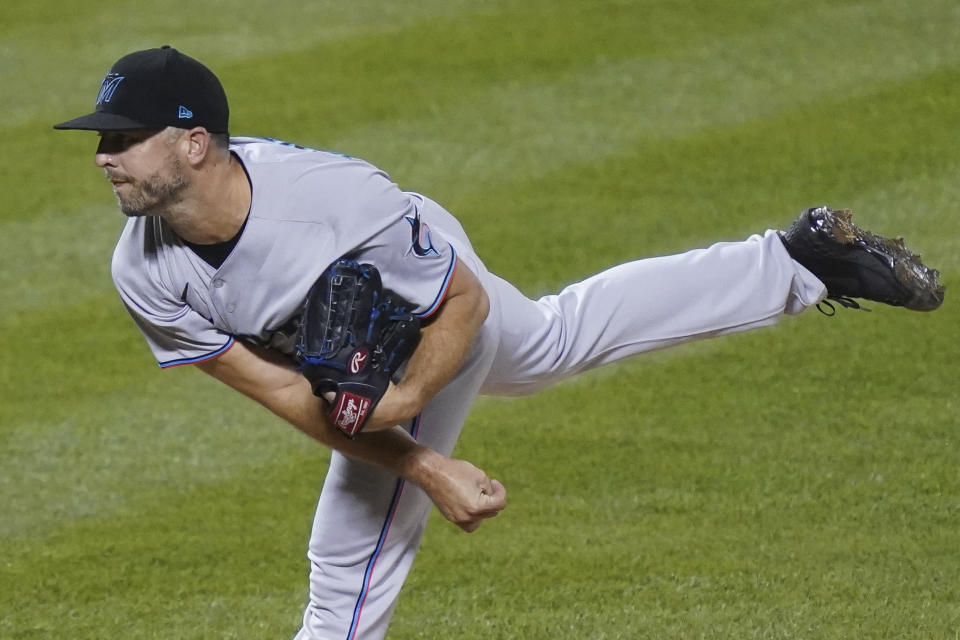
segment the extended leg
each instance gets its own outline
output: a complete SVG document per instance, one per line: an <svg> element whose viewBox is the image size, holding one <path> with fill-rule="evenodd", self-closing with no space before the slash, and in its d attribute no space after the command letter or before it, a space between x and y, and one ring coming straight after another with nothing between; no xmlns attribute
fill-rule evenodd
<svg viewBox="0 0 960 640"><path fill-rule="evenodd" d="M490 280L494 310L502 316L501 345L483 393L510 395L532 393L576 373L632 355L709 337L734 333L775 323L784 313L795 314L820 301L827 294L824 285L806 269L791 259L776 231L739 242L728 242L676 255L646 259L621 264L563 289L560 293L531 301L504 280Z"/></svg>

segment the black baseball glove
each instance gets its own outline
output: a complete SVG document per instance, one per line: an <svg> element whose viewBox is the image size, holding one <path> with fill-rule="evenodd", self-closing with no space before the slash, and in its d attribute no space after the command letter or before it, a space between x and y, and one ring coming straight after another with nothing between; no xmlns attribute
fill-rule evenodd
<svg viewBox="0 0 960 640"><path fill-rule="evenodd" d="M385 393L392 378L413 353L420 339L420 320L408 310L413 306L391 291L383 289L379 272L375 266L341 258L325 270L309 291L304 304L297 336L296 357L303 375L310 381L314 395L334 394L329 415L334 425L351 438L361 431L374 409Z"/></svg>

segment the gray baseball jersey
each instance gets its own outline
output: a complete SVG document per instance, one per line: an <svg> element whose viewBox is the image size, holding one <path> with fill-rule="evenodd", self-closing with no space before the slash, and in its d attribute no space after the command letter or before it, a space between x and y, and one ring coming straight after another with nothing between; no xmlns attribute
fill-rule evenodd
<svg viewBox="0 0 960 640"><path fill-rule="evenodd" d="M145 337L162 368L195 363L220 355L238 338L290 351L297 315L309 288L326 267L344 255L377 265L385 285L416 305L415 313L426 318L440 306L459 253L473 254L464 236L452 244L438 230L444 227L462 235L459 224L439 207L429 207L424 196L401 191L382 171L361 160L264 139L234 138L231 147L244 166L253 188L249 216L237 243L219 269L205 262L158 217L137 217L129 219L113 256L112 274L122 300ZM472 264L478 259L465 255Z"/></svg>

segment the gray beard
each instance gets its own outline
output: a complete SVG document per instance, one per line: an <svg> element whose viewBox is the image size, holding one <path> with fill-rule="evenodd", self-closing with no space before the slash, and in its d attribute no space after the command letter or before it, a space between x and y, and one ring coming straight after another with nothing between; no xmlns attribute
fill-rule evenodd
<svg viewBox="0 0 960 640"><path fill-rule="evenodd" d="M133 188L130 194L123 196L117 193L118 204L122 213L129 217L135 217L160 214L176 202L181 193L187 188L188 184L182 173L182 168L178 160L173 160L169 177L165 177L158 172L142 180L131 184Z"/></svg>

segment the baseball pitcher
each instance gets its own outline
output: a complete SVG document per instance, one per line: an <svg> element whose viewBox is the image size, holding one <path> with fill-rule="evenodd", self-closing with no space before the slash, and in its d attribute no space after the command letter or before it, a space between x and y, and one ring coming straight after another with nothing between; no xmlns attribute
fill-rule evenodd
<svg viewBox="0 0 960 640"><path fill-rule="evenodd" d="M310 595L297 639L382 638L417 550L432 502L449 519L470 532L505 506L505 488L468 462L449 458L474 399L480 394L530 394L582 371L648 351L765 326L819 304L858 307L855 297L918 310L935 310L944 298L937 274L903 246L855 227L848 212L819 207L806 210L784 233L773 230L681 254L623 263L534 301L487 269L456 218L428 197L400 189L384 172L362 160L267 139L228 136L228 100L216 76L198 61L166 46L125 55L112 66L98 89L95 111L55 127L100 132L95 164L105 172L127 221L113 256L112 273L120 297L162 369L191 364L265 406L334 451L319 500L309 545Z"/></svg>

